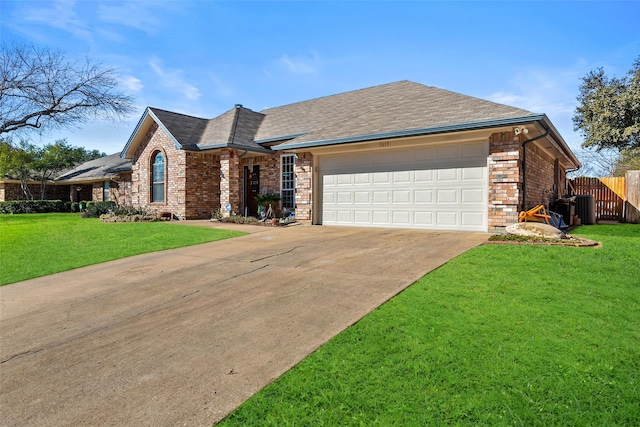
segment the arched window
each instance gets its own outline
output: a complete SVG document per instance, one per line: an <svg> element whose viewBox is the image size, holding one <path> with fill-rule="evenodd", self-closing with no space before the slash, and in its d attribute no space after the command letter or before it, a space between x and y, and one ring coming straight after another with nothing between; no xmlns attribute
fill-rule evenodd
<svg viewBox="0 0 640 427"><path fill-rule="evenodd" d="M165 160L164 155L160 152L156 152L152 159L153 159L152 170L152 180L151 202L164 202L165 198Z"/></svg>

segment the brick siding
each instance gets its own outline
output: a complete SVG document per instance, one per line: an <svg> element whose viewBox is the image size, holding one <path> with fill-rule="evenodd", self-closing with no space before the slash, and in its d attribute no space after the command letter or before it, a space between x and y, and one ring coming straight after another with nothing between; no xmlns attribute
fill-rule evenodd
<svg viewBox="0 0 640 427"><path fill-rule="evenodd" d="M295 171L296 181L296 219L303 221L312 221L313 187L313 157L311 153L300 153L297 158Z"/></svg>
<svg viewBox="0 0 640 427"><path fill-rule="evenodd" d="M553 200L558 188L554 184L554 159L532 143L526 146L527 151L526 156L526 175L525 190L526 194L525 209L530 209L538 205L543 205L549 209L549 202Z"/></svg>
<svg viewBox="0 0 640 427"><path fill-rule="evenodd" d="M489 159L488 166L489 186L488 227L490 231L500 229L511 223L517 222L522 188L522 177L520 173L522 146L522 140L520 136L516 136L513 132L499 132L491 135L489 139Z"/></svg>

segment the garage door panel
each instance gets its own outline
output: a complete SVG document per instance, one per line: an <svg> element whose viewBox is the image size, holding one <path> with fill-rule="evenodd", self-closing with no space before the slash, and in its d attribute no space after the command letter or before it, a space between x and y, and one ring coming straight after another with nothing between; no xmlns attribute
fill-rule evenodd
<svg viewBox="0 0 640 427"><path fill-rule="evenodd" d="M467 168L461 168L462 176L462 180L465 181L481 180L485 180L486 178L485 174L486 168L480 167L471 167Z"/></svg>
<svg viewBox="0 0 640 427"><path fill-rule="evenodd" d="M353 193L349 191L338 191L340 192L336 192L336 203L339 204L345 204L349 205L352 204L353 200Z"/></svg>
<svg viewBox="0 0 640 427"><path fill-rule="evenodd" d="M384 184L391 183L391 176L390 172L377 172L373 173L373 183L376 184Z"/></svg>
<svg viewBox="0 0 640 427"><path fill-rule="evenodd" d="M468 189L461 189L461 202L465 204L473 203L482 204L484 199L484 190L481 188L472 188Z"/></svg>
<svg viewBox="0 0 640 427"><path fill-rule="evenodd" d="M373 211L372 214L372 223L378 225L388 225L390 222L390 211L386 210L384 211Z"/></svg>
<svg viewBox="0 0 640 427"><path fill-rule="evenodd" d="M436 193L436 202L439 204L454 204L458 202L458 189L439 189Z"/></svg>
<svg viewBox="0 0 640 427"><path fill-rule="evenodd" d="M357 224L370 224L371 222L371 212L367 210L358 210L354 211L354 222Z"/></svg>
<svg viewBox="0 0 640 427"><path fill-rule="evenodd" d="M393 182L396 183L411 183L412 181L412 171L395 171L397 172L393 172Z"/></svg>
<svg viewBox="0 0 640 427"><path fill-rule="evenodd" d="M411 218L412 216L411 211L407 210L401 210L395 211L395 209L392 213L393 224L395 225L406 226L411 225Z"/></svg>
<svg viewBox="0 0 640 427"><path fill-rule="evenodd" d="M458 181L459 179L458 174L458 170L456 169L440 169L436 171L437 179L439 182L442 181Z"/></svg>
<svg viewBox="0 0 640 427"><path fill-rule="evenodd" d="M475 229L482 226L484 219L484 215L478 212L461 212L461 222L460 226L464 228L470 228Z"/></svg>
<svg viewBox="0 0 640 427"><path fill-rule="evenodd" d="M433 220L434 216L433 211L415 211L414 214L414 223L419 226L433 226L434 224Z"/></svg>
<svg viewBox="0 0 640 427"><path fill-rule="evenodd" d="M437 160L444 160L451 159L455 160L461 158L461 148L458 144L454 146L442 146L437 148Z"/></svg>
<svg viewBox="0 0 640 427"><path fill-rule="evenodd" d="M411 191L409 190L399 190L397 191L393 191L393 203L410 203L411 199Z"/></svg>
<svg viewBox="0 0 640 427"><path fill-rule="evenodd" d="M437 226L453 227L457 226L458 222L458 212L452 210L450 211L437 211L436 215L437 221Z"/></svg>
<svg viewBox="0 0 640 427"><path fill-rule="evenodd" d="M487 159L488 143L480 143L425 147L398 151L385 151L369 153L363 158L356 159L361 155L350 154L334 157L319 157L322 207L321 216L323 224L434 229L457 229L486 231L488 219L487 201L488 197Z"/></svg>
<svg viewBox="0 0 640 427"><path fill-rule="evenodd" d="M414 171L414 182L419 183L430 183L434 181L434 171L432 170L418 170Z"/></svg>
<svg viewBox="0 0 640 427"><path fill-rule="evenodd" d="M389 203L391 199L391 195L390 191L386 190L384 191L373 191L373 203L376 204L387 204Z"/></svg>
<svg viewBox="0 0 640 427"><path fill-rule="evenodd" d="M371 202L371 193L368 191L358 191L354 192L354 203L357 204L370 204Z"/></svg>
<svg viewBox="0 0 640 427"><path fill-rule="evenodd" d="M353 211L349 210L336 210L335 213L336 222L340 223L349 224L353 222L354 215Z"/></svg>
<svg viewBox="0 0 640 427"><path fill-rule="evenodd" d="M354 185L370 185L371 183L371 174L369 173L357 173L353 175L353 181Z"/></svg>
<svg viewBox="0 0 640 427"><path fill-rule="evenodd" d="M480 158L486 160L486 156L487 156L486 152L485 143L471 143L467 144L463 144L461 147L462 149L461 153L463 158Z"/></svg>
<svg viewBox="0 0 640 427"><path fill-rule="evenodd" d="M428 204L433 203L434 199L433 198L433 190L429 189L424 189L426 190L414 190L414 203L419 204Z"/></svg>

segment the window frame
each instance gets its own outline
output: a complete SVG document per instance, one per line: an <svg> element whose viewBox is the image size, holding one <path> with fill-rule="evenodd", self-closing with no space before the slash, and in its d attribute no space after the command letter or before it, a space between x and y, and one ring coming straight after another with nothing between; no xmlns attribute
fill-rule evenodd
<svg viewBox="0 0 640 427"><path fill-rule="evenodd" d="M295 173L297 154L282 154L280 160L280 185L281 207L292 210L296 210L296 173Z"/></svg>
<svg viewBox="0 0 640 427"><path fill-rule="evenodd" d="M166 193L167 159L165 153L161 150L155 150L152 154L150 160L150 203L166 203ZM156 180L158 171L157 166L162 165L162 180ZM162 156L162 162L157 162L158 155ZM161 186L162 190L160 191L156 190ZM157 198L158 195L161 195L162 199Z"/></svg>
<svg viewBox="0 0 640 427"><path fill-rule="evenodd" d="M110 201L110 180L109 182L108 180L103 182L103 186L102 193L103 191L102 197L103 201Z"/></svg>

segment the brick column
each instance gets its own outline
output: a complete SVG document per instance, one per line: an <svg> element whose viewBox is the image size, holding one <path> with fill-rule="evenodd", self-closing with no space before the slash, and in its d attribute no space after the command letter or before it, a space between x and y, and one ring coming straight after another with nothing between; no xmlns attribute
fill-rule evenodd
<svg viewBox="0 0 640 427"><path fill-rule="evenodd" d="M312 217L312 195L313 157L311 153L303 153L297 156L295 171L296 179L296 219L303 221L311 221Z"/></svg>
<svg viewBox="0 0 640 427"><path fill-rule="evenodd" d="M489 183L489 200L488 225L489 231L502 229L508 225L517 222L522 192L522 177L520 169L522 155L522 144L521 137L516 135L512 132L499 132L491 135L489 139L489 163L488 167Z"/></svg>
<svg viewBox="0 0 640 427"><path fill-rule="evenodd" d="M224 217L229 216L231 212L227 212L226 205L230 203L232 212L240 213L241 188L240 163L237 153L233 150L225 150L220 156L220 206Z"/></svg>

